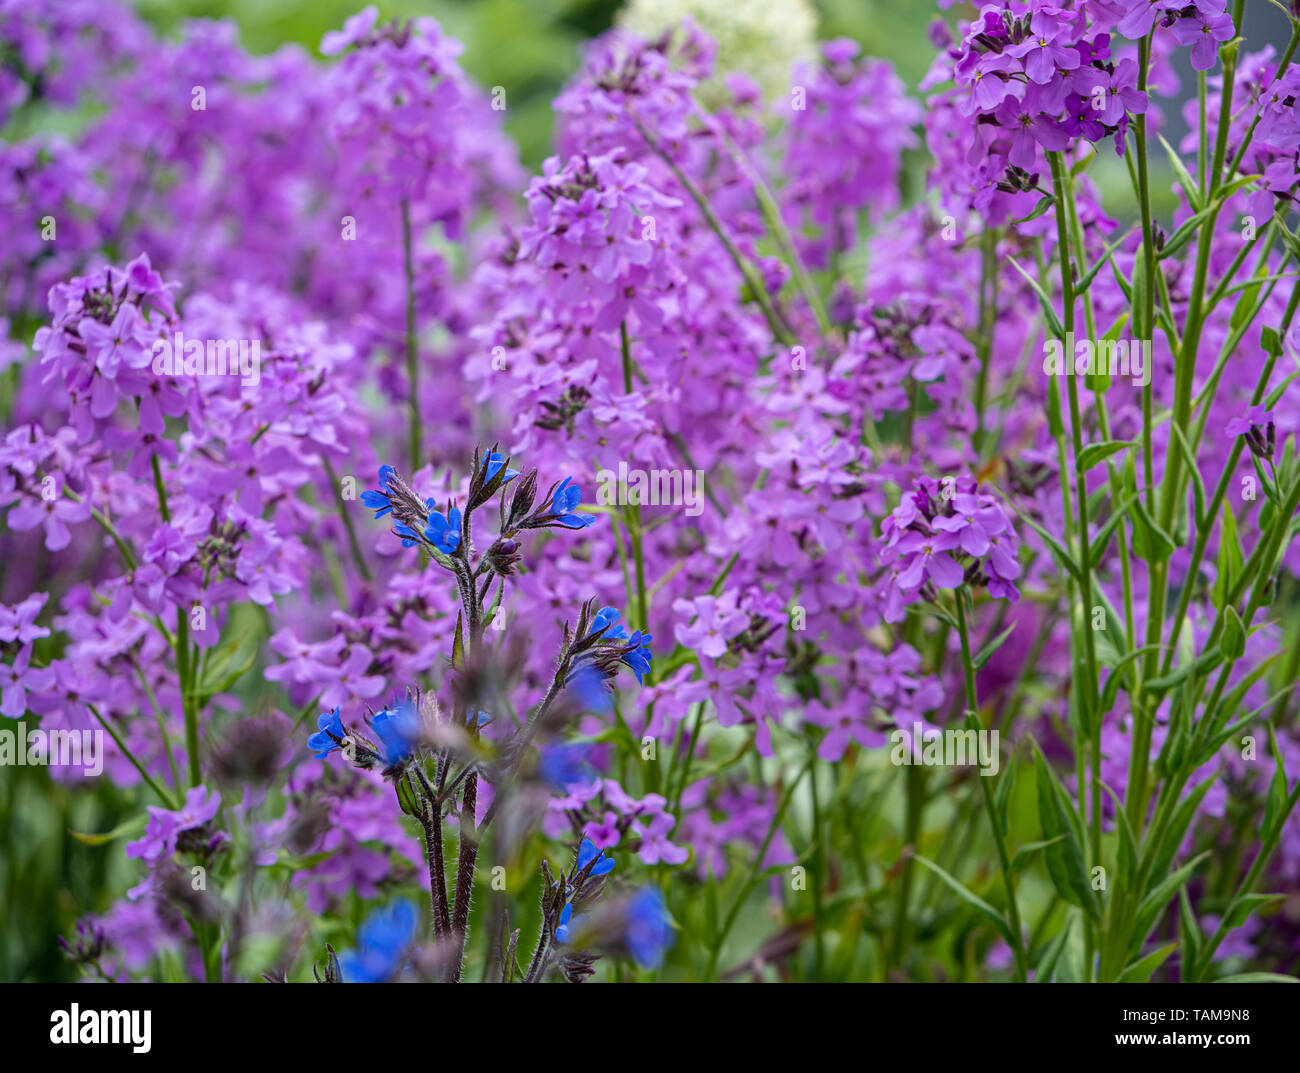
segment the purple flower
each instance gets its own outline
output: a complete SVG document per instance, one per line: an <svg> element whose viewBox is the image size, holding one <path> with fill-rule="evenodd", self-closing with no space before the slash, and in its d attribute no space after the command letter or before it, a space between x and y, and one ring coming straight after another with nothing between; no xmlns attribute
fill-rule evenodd
<svg viewBox="0 0 1300 1073"><path fill-rule="evenodd" d="M1080 65L1080 54L1069 42L1058 38L1058 20L1039 11L1031 19L1031 34L1023 41L1007 48L1006 55L1023 59L1025 72L1032 82L1044 85L1050 82L1062 71L1072 71Z"/></svg>
<svg viewBox="0 0 1300 1073"><path fill-rule="evenodd" d="M1276 446L1276 428L1272 413L1264 409L1263 405L1256 405L1249 408L1245 415L1230 420L1224 432L1231 437L1242 436L1253 456L1263 460L1271 460Z"/></svg>
<svg viewBox="0 0 1300 1073"><path fill-rule="evenodd" d="M337 668L328 669L323 679L328 683L320 698L322 705L337 707L354 699L368 700L383 692L385 680L382 676L366 674L373 661L372 653L362 645L355 645L350 648L347 659Z"/></svg>
<svg viewBox="0 0 1300 1073"><path fill-rule="evenodd" d="M1011 134L1011 145L1008 157L1011 163L1026 170L1033 170L1037 164L1039 147L1047 151L1062 151L1068 147L1069 138L1058 122L1040 108L1041 91L1036 92L1032 87L1021 101L1007 100L994 113L998 121Z"/></svg>
<svg viewBox="0 0 1300 1073"><path fill-rule="evenodd" d="M898 585L905 590L917 589L928 580L941 588L956 588L962 583L965 571L946 553L960 545L960 539L952 534L929 534L913 533L904 538L898 546L902 557L899 570Z"/></svg>
<svg viewBox="0 0 1300 1073"><path fill-rule="evenodd" d="M1128 0L1128 5L1116 28L1120 34L1132 40L1137 40L1145 37L1152 32L1157 19L1168 12L1180 9L1184 6L1183 0Z"/></svg>
<svg viewBox="0 0 1300 1073"><path fill-rule="evenodd" d="M107 326L88 318L82 320L78 328L79 334L86 346L87 355L103 375L111 380L116 376L120 365L124 363L130 368L137 369L150 364L150 354L142 345L144 337L139 311L133 305L124 303L117 312L111 324Z"/></svg>
<svg viewBox="0 0 1300 1073"><path fill-rule="evenodd" d="M171 856L176 850L178 836L184 832L205 826L215 817L221 805L221 795L200 785L188 790L183 807L176 811L148 806L149 818L143 838L126 845L126 855L153 864Z"/></svg>
<svg viewBox="0 0 1300 1073"><path fill-rule="evenodd" d="M1191 17L1178 19L1173 26L1173 34L1180 44L1192 46L1190 56L1192 68L1203 71L1213 68L1217 61L1219 44L1231 40L1235 33L1232 17L1227 13L1207 15L1198 13Z"/></svg>
<svg viewBox="0 0 1300 1073"><path fill-rule="evenodd" d="M16 531L26 531L42 525L45 535L45 548L50 551L58 551L68 546L72 538L67 525L84 522L91 517L91 509L88 504L58 497L50 499L28 494L10 512L7 519L9 527Z"/></svg>
<svg viewBox="0 0 1300 1073"><path fill-rule="evenodd" d="M680 600L674 602L673 609L680 617L694 621L679 622L675 629L675 636L678 643L712 659L720 658L728 649L728 639L741 632L748 623L748 615L736 609L736 593L724 593L721 597L707 596L697 598L692 601Z"/></svg>
<svg viewBox="0 0 1300 1073"><path fill-rule="evenodd" d="M1249 433L1251 429L1264 427L1273 422L1273 414L1261 404L1251 406L1245 413L1231 419L1225 427L1225 434L1233 438Z"/></svg>
<svg viewBox="0 0 1300 1073"><path fill-rule="evenodd" d="M24 645L19 651L11 665L0 664L0 713L10 718L20 718L27 710L27 692L41 692L52 688L56 681L55 672L49 668L33 668L29 666L32 649L30 645Z"/></svg>
<svg viewBox="0 0 1300 1073"><path fill-rule="evenodd" d="M31 595L12 608L0 604L0 642L19 642L25 644L50 635L50 629L36 625L36 620L42 608L48 599L48 593L38 592Z"/></svg>

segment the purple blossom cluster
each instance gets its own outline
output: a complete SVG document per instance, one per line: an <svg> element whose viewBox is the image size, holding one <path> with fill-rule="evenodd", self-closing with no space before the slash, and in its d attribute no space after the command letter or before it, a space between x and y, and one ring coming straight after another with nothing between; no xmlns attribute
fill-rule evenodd
<svg viewBox="0 0 1300 1073"><path fill-rule="evenodd" d="M888 567L885 621L899 621L907 605L919 599L935 600L939 589L954 590L966 585L986 588L991 596L1015 602L1020 597L1014 581L1022 572L1017 560L1019 540L1006 512L995 496L981 492L973 478L948 479L944 484L922 476L902 497L899 505L882 523L881 563Z"/></svg>

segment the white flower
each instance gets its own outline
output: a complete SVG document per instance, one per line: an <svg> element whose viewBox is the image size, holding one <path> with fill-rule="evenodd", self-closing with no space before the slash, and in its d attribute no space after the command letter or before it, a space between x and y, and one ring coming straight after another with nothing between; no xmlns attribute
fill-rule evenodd
<svg viewBox="0 0 1300 1073"><path fill-rule="evenodd" d="M678 27L689 17L699 28L717 41L717 76L740 70L755 80L769 102L790 92L792 67L798 61L815 60L817 15L809 0L630 0L617 20L620 25L650 40ZM707 106L726 99L718 77L713 83L702 86L697 96Z"/></svg>

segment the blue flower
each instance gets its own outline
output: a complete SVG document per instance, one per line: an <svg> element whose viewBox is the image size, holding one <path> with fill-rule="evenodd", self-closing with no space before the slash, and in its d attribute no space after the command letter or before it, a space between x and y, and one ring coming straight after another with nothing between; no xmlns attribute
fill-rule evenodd
<svg viewBox="0 0 1300 1073"><path fill-rule="evenodd" d="M579 664L566 680L566 687L576 704L590 712L601 713L608 712L612 707L613 699L610 690L606 688L604 676L590 662Z"/></svg>
<svg viewBox="0 0 1300 1073"><path fill-rule="evenodd" d="M461 538L461 528L462 516L459 508L451 507L446 517L437 512L431 512L424 531L424 536L428 541L445 554L451 554L458 548Z"/></svg>
<svg viewBox="0 0 1300 1073"><path fill-rule="evenodd" d="M419 543L420 538L411 528L403 523L395 523L394 530L401 538L402 547L410 547Z"/></svg>
<svg viewBox="0 0 1300 1073"><path fill-rule="evenodd" d="M566 903L561 912L555 932L555 938L557 942L563 944L569 941L573 933L585 919L585 914L573 919L573 908L572 903Z"/></svg>
<svg viewBox="0 0 1300 1073"><path fill-rule="evenodd" d="M505 459L500 453L492 452L485 461L485 468L484 485L492 480L504 465ZM519 475L517 470L507 469L502 484L508 483Z"/></svg>
<svg viewBox="0 0 1300 1073"><path fill-rule="evenodd" d="M490 714L482 710L476 710L471 712L467 716L467 728L476 727L482 727L491 721L492 717Z"/></svg>
<svg viewBox="0 0 1300 1073"><path fill-rule="evenodd" d="M618 623L620 612L611 607L603 607L594 617L588 636L598 632L605 627L609 627L603 635L601 639L617 640L629 637L624 626Z"/></svg>
<svg viewBox="0 0 1300 1073"><path fill-rule="evenodd" d="M412 753L419 736L420 724L414 703L408 697L375 715L371 723L380 740L382 748L382 758L386 766L391 767L406 760Z"/></svg>
<svg viewBox="0 0 1300 1073"><path fill-rule="evenodd" d="M662 965L664 954L672 944L673 938L671 922L659 890L648 885L639 890L626 904L624 923L625 929L624 940L631 955L642 968L655 969Z"/></svg>
<svg viewBox="0 0 1300 1073"><path fill-rule="evenodd" d="M375 520L392 511L392 504L386 491L390 478L395 476L395 470L390 465L384 465L379 468L378 477L379 491L367 490L362 493L361 500L366 507L375 511Z"/></svg>
<svg viewBox="0 0 1300 1073"><path fill-rule="evenodd" d="M645 674L650 674L652 655L648 645L653 638L651 634L644 634L638 630L633 634L628 643L636 647L621 657L621 661L627 665L635 674L639 683L643 683Z"/></svg>
<svg viewBox="0 0 1300 1073"><path fill-rule="evenodd" d="M406 952L413 940L418 923L418 910L410 900L401 900L385 910L377 910L369 916L358 932L358 949L340 956L339 962L344 982L365 983L387 982L400 971Z"/></svg>
<svg viewBox="0 0 1300 1073"><path fill-rule="evenodd" d="M580 745L560 745L541 747L540 775L558 793L564 792L568 786L588 780L590 770L586 757L586 748Z"/></svg>
<svg viewBox="0 0 1300 1073"><path fill-rule="evenodd" d="M606 857L603 850L598 849L590 839L584 838L580 846L575 863L575 872L580 872L593 860L597 860L589 875L594 878L605 875L612 871L615 865L615 860L610 857Z"/></svg>
<svg viewBox="0 0 1300 1073"><path fill-rule="evenodd" d="M315 758L319 759L327 756L336 749L340 748L340 741L346 737L340 718L340 709L336 707L330 712L322 713L318 718L318 731L308 739L308 747L314 751Z"/></svg>
<svg viewBox="0 0 1300 1073"><path fill-rule="evenodd" d="M552 524L572 529L581 529L593 524L595 520L594 515L582 515L574 512L580 503L582 496L580 485L571 484L573 477L566 477L556 490L552 498L552 514L558 516Z"/></svg>

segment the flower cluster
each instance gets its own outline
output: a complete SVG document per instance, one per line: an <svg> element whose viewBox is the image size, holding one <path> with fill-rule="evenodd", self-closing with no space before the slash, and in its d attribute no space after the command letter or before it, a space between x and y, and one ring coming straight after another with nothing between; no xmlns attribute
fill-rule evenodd
<svg viewBox="0 0 1300 1073"><path fill-rule="evenodd" d="M901 498L900 504L882 523L880 562L888 568L885 621L899 621L907 605L919 599L937 600L937 590L951 590L966 586L987 588L991 596L1016 602L1020 596L1014 580L1022 573L1016 558L1020 542L1004 508L993 494L981 492L976 481L968 477L946 479L941 482L922 476Z"/></svg>

